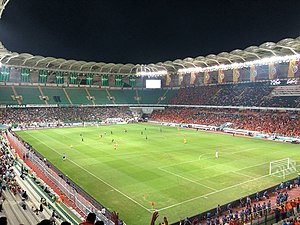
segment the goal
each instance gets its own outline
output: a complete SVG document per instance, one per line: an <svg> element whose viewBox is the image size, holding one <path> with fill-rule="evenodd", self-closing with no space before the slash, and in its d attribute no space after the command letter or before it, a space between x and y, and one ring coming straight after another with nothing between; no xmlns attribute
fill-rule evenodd
<svg viewBox="0 0 300 225"><path fill-rule="evenodd" d="M285 179L285 176L296 172L297 171L296 162L297 161L292 160L289 158L285 158L283 159L272 161L270 162L269 171L269 175L280 177L284 179Z"/></svg>

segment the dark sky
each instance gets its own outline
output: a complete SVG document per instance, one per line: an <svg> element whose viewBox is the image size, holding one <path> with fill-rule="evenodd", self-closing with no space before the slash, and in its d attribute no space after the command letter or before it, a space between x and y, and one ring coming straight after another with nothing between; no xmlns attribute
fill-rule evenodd
<svg viewBox="0 0 300 225"><path fill-rule="evenodd" d="M290 37L295 38L300 36L300 0L198 0L87 0L10 0L0 20L0 40L7 49L21 53L30 53L36 55L59 57L70 59L101 62L128 63L155 63L161 61L180 59L188 57L204 56L210 54L217 54L223 51L230 51L238 48L243 49L251 45L258 45L267 41L276 42L284 38Z"/></svg>

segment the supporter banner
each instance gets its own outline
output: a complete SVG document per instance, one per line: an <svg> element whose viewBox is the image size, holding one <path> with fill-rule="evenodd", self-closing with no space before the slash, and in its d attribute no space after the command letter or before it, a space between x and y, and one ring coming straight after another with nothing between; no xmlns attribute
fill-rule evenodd
<svg viewBox="0 0 300 225"><path fill-rule="evenodd" d="M46 83L47 81L48 71L44 70L40 70L39 73L39 83Z"/></svg>
<svg viewBox="0 0 300 225"><path fill-rule="evenodd" d="M53 86L54 87L58 85L54 83L53 83L47 83L46 86Z"/></svg>
<svg viewBox="0 0 300 225"><path fill-rule="evenodd" d="M135 87L136 85L136 76L134 75L130 75L129 78L129 84L131 87Z"/></svg>
<svg viewBox="0 0 300 225"><path fill-rule="evenodd" d="M28 68L22 68L21 71L21 82L24 83L28 83L29 81L30 69Z"/></svg>
<svg viewBox="0 0 300 225"><path fill-rule="evenodd" d="M289 63L288 78L296 78L300 77L300 60L298 61L290 61Z"/></svg>
<svg viewBox="0 0 300 225"><path fill-rule="evenodd" d="M242 77L241 72L239 68L234 68L233 71L233 82L236 83L242 81Z"/></svg>
<svg viewBox="0 0 300 225"><path fill-rule="evenodd" d="M2 66L1 68L0 75L0 81L8 81L9 79L10 72L11 68L9 67Z"/></svg>
<svg viewBox="0 0 300 225"><path fill-rule="evenodd" d="M225 81L225 72L223 70L219 70L218 73L218 83L224 83Z"/></svg>
<svg viewBox="0 0 300 225"><path fill-rule="evenodd" d="M58 105L56 104L47 104L49 105L42 104L44 105L38 104L28 104L27 103L26 108L49 108L58 107Z"/></svg>
<svg viewBox="0 0 300 225"><path fill-rule="evenodd" d="M71 72L70 75L70 84L75 84L76 86L77 82L78 76L78 73L75 72Z"/></svg>
<svg viewBox="0 0 300 225"><path fill-rule="evenodd" d="M274 63L270 63L269 66L269 78L270 80L277 79L278 77L277 72L277 68L275 64Z"/></svg>
<svg viewBox="0 0 300 225"><path fill-rule="evenodd" d="M57 71L55 72L56 82L58 84L63 84L63 74L64 76L63 72L59 71Z"/></svg>
<svg viewBox="0 0 300 225"><path fill-rule="evenodd" d="M205 71L204 74L204 84L210 84L211 82L211 74L207 71Z"/></svg>
<svg viewBox="0 0 300 225"><path fill-rule="evenodd" d="M27 107L26 104L21 104L23 105L8 105L5 107L10 108L26 108Z"/></svg>
<svg viewBox="0 0 300 225"><path fill-rule="evenodd" d="M122 75L115 75L115 86L119 87L123 86Z"/></svg>
<svg viewBox="0 0 300 225"><path fill-rule="evenodd" d="M104 74L105 75L102 75L101 79L102 81L102 85L100 86L109 86L109 78L108 74Z"/></svg>
<svg viewBox="0 0 300 225"><path fill-rule="evenodd" d="M86 85L92 85L93 83L93 74L89 73L87 74L86 75Z"/></svg>
<svg viewBox="0 0 300 225"><path fill-rule="evenodd" d="M166 81L166 86L170 86L171 82L171 76L168 72L166 75L166 79L165 77Z"/></svg>
<svg viewBox="0 0 300 225"><path fill-rule="evenodd" d="M198 73L196 72L191 72L190 77L190 84L195 84L197 82L198 78Z"/></svg>
<svg viewBox="0 0 300 225"><path fill-rule="evenodd" d="M254 82L254 81L258 80L258 76L257 67L256 69L255 65L251 65L250 68L250 81Z"/></svg>
<svg viewBox="0 0 300 225"><path fill-rule="evenodd" d="M178 73L178 84L180 87L183 83L183 74L182 73Z"/></svg>

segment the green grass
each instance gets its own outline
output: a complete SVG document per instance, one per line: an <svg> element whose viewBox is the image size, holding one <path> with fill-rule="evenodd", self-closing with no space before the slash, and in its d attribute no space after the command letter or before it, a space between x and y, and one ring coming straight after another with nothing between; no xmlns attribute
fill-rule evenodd
<svg viewBox="0 0 300 225"><path fill-rule="evenodd" d="M232 137L231 135L202 132L193 130L164 127L148 124L131 124L129 125L116 125L96 127L83 127L22 131L16 132L57 167L102 204L112 210L118 211L121 218L131 225L148 224L152 215L151 202L155 202L155 209L160 211L160 221L164 216L168 216L170 222L174 222L187 216L192 216L208 209L214 208L219 204L223 204L271 186L281 182L281 178L268 176L269 165L270 161L289 157L299 163L300 157L298 145L261 140L242 137ZM115 152L112 141L113 137L117 142L117 149ZM67 161L62 161L62 153L67 154ZM215 158L216 148L219 152L219 159ZM297 175L293 174L286 177L286 180ZM82 143L80 134L84 135ZM185 136L187 143L183 144ZM124 127L128 132L124 134ZM102 139L98 136L102 134Z"/></svg>

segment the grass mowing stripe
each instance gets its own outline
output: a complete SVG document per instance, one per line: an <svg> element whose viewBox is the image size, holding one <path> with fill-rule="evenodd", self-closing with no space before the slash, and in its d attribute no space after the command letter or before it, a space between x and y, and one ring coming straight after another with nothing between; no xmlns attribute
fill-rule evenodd
<svg viewBox="0 0 300 225"><path fill-rule="evenodd" d="M152 213L152 211L141 204L129 196L119 190L113 186L102 179L98 177L78 164L72 160L68 159L67 160L71 162L78 167L83 170L87 173L94 177L98 180L102 182L113 189L114 190L130 200L141 207L146 210L150 213ZM44 142L41 140L35 137L30 134L28 135L30 136L42 143L50 149L58 154L60 154L59 152L52 148Z"/></svg>

